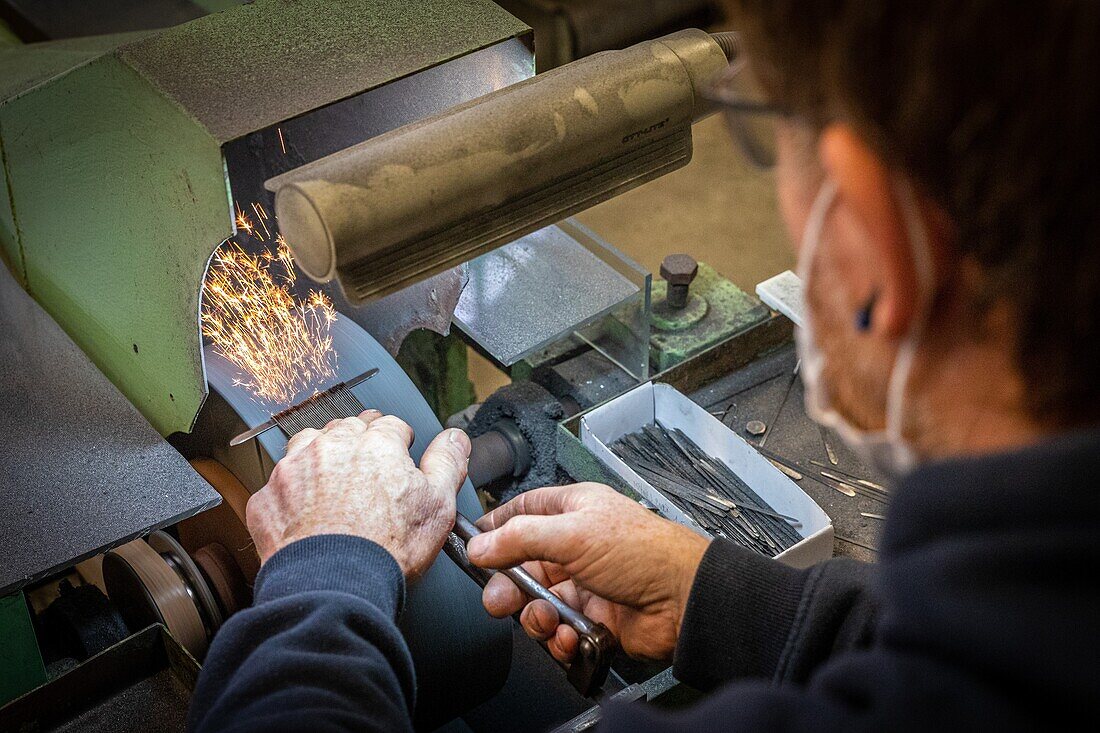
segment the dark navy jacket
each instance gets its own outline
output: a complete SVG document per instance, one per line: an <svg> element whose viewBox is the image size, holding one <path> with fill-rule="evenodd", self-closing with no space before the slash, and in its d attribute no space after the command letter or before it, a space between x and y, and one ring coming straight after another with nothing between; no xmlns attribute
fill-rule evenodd
<svg viewBox="0 0 1100 733"><path fill-rule="evenodd" d="M609 707L600 731L846 731L947 730L996 731L1034 729L1093 708L1100 689L1100 432L1068 435L1028 450L973 460L945 462L919 469L895 489L876 566L838 558L801 572L720 541L712 543L696 576L675 658L676 677L712 694L694 708L667 713L639 705ZM347 536L307 538L284 549L267 562L257 580L254 606L233 616L215 638L194 695L190 724L198 731L249 730L393 731L409 729L415 686L410 656L394 622L405 590L396 562L376 544Z"/></svg>

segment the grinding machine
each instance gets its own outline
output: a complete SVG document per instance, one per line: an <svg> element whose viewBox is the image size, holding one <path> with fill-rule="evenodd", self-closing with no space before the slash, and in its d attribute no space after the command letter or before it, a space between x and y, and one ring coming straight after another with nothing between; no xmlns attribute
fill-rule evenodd
<svg viewBox="0 0 1100 733"><path fill-rule="evenodd" d="M369 407L400 416L415 429L414 459L446 422L466 428L475 439L469 478L459 494L457 528L430 571L411 586L400 624L412 652L418 683L418 730L583 729L599 716L599 701L611 698L678 704L693 697L666 669L627 660L597 625L571 615L589 650L566 671L508 620L491 620L479 604L484 575L465 562L464 544L484 507L536 486L575 480L603 481L654 507L585 443L585 414L655 383L675 387L703 406L724 405L721 420L745 411L797 403L789 320L687 256L666 259L661 282L570 216L689 163L693 124L713 111L704 90L738 52L734 34L687 30L577 60L535 76L533 35L526 25L488 0L258 0L171 27L0 47L0 320L1 484L6 511L0 529L1 728L66 724L117 729L179 726L203 656L222 622L248 604L259 563L243 521L248 497L261 488L295 432ZM289 302L297 322L273 324L243 317L237 331L222 329L225 290L242 267L264 286L250 303ZM465 373L468 346L511 375L513 383L476 406ZM830 441L796 413L787 456ZM281 374L256 376L241 365L275 351L284 360ZM270 327L279 333L242 356L232 345Z"/></svg>

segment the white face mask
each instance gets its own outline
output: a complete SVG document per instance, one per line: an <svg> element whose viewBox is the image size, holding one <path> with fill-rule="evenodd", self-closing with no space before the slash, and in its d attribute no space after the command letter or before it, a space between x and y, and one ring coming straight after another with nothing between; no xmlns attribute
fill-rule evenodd
<svg viewBox="0 0 1100 733"><path fill-rule="evenodd" d="M920 218L912 191L908 186L899 183L896 188L918 277L918 301L916 314L903 342L899 346L888 384L884 430L868 431L856 427L829 403L829 388L824 383L825 359L815 340L808 295L815 255L819 247L826 218L837 194L836 184L828 180L818 193L809 215L800 252L799 271L806 310L802 327L796 330L796 342L805 390L805 404L808 415L819 424L834 429L849 446L875 467L891 476L900 476L918 465L918 456L903 437L904 398L915 355L928 320L933 288L934 275L926 231Z"/></svg>

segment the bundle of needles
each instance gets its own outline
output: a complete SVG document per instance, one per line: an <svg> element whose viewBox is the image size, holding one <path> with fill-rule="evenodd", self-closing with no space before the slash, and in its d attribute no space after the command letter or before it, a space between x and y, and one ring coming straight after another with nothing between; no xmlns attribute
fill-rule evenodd
<svg viewBox="0 0 1100 733"><path fill-rule="evenodd" d="M776 512L723 462L708 455L680 429L669 430L659 423L644 426L639 432L626 435L611 445L611 450L643 479L662 493L674 504L712 535L724 537L766 556L775 556L803 539L794 529L800 524L793 518Z"/></svg>

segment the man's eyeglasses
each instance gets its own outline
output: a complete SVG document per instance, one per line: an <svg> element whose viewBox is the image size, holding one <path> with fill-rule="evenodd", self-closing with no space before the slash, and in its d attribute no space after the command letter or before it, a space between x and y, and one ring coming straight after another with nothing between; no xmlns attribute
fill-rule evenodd
<svg viewBox="0 0 1100 733"><path fill-rule="evenodd" d="M757 168L766 170L774 167L776 160L776 120L787 113L783 108L767 101L760 85L750 69L747 57L739 50L729 65L712 83L704 95L719 106L732 136L748 160Z"/></svg>

